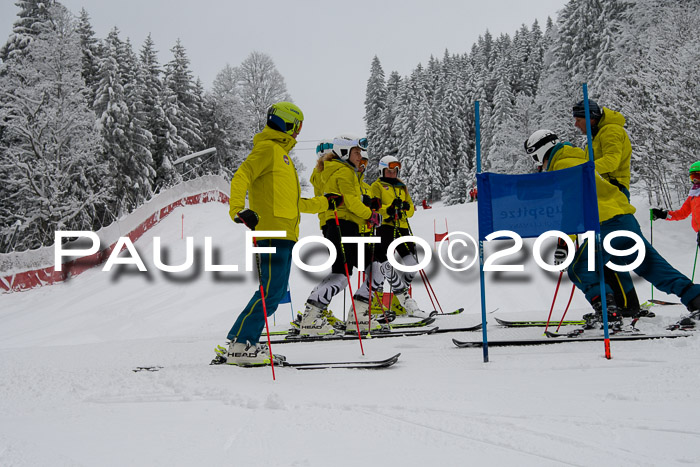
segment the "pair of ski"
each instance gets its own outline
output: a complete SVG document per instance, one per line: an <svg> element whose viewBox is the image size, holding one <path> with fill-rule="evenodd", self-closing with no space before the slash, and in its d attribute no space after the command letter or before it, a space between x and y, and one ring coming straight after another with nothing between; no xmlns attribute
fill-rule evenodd
<svg viewBox="0 0 700 467"><path fill-rule="evenodd" d="M550 331L545 331L546 338L526 339L504 339L488 341L488 346L492 347L505 346L521 346L551 344L567 342L586 342L603 341L605 338L603 334L593 333L585 333L583 329L577 329L568 333L558 333ZM625 329L609 333L609 341L634 341L655 339L685 337L692 336L692 333L645 334L634 327L635 319L631 325ZM453 344L460 348L465 348L482 347L484 342L470 341L461 341L453 338Z"/></svg>
<svg viewBox="0 0 700 467"><path fill-rule="evenodd" d="M442 329L435 326L426 326L421 328L415 329L384 331L375 331L367 335L363 333L363 339L369 338L374 339L381 338L406 337L428 335L451 332L466 332L475 331L481 329L481 323L473 326L458 328L452 328ZM358 340L357 334L354 333L350 334L343 334L323 336L297 337L288 336L286 339L272 340L272 344L304 343L313 342L326 342L344 340Z"/></svg>
<svg viewBox="0 0 700 467"><path fill-rule="evenodd" d="M336 362L288 362L286 361L275 363L275 367L287 367L299 370L341 369L381 369L390 367L398 362L401 353L398 353L388 358L381 360L365 360L345 362L340 361ZM147 367L137 367L132 370L134 372L155 372L164 368L161 366L149 366ZM211 365L216 365L225 364L225 358L218 356L212 361Z"/></svg>

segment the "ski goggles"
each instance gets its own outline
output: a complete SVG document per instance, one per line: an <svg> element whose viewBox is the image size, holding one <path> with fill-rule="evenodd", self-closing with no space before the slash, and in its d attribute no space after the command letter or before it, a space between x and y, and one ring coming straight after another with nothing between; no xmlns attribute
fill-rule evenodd
<svg viewBox="0 0 700 467"><path fill-rule="evenodd" d="M362 150L361 153L361 159L359 163L359 166L362 167L366 167L368 163L368 155L366 151Z"/></svg>
<svg viewBox="0 0 700 467"><path fill-rule="evenodd" d="M318 145L317 144L316 151L317 155L321 155L327 151L332 150L333 146L333 143L329 142L325 142Z"/></svg>
<svg viewBox="0 0 700 467"><path fill-rule="evenodd" d="M401 168L401 163L397 161L393 161L386 164L382 164L383 166L383 168L387 168L392 170Z"/></svg>
<svg viewBox="0 0 700 467"><path fill-rule="evenodd" d="M362 150L367 150L368 146L368 142L367 138L358 138L360 139L353 140L346 143L347 147L358 147Z"/></svg>
<svg viewBox="0 0 700 467"><path fill-rule="evenodd" d="M700 183L700 172L693 172L689 174L690 181L694 183Z"/></svg>

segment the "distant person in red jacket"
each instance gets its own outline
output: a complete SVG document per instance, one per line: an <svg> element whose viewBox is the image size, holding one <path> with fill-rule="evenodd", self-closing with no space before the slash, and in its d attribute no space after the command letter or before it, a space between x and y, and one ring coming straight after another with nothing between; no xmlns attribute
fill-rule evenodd
<svg viewBox="0 0 700 467"><path fill-rule="evenodd" d="M689 172L690 179L693 184L686 200L683 204L680 209L673 211L668 211L661 209L652 208L652 220L663 219L674 221L683 220L692 214L692 228L698 233L696 241L700 248L700 160L691 165Z"/></svg>

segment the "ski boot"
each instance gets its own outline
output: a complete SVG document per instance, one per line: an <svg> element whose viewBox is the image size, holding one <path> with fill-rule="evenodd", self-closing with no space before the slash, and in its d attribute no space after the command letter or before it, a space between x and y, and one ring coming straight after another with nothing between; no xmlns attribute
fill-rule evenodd
<svg viewBox="0 0 700 467"><path fill-rule="evenodd" d="M335 334L337 332L324 315L325 308L321 303L310 300L305 303L305 311L300 323L300 337L322 336Z"/></svg>
<svg viewBox="0 0 700 467"><path fill-rule="evenodd" d="M594 313L584 314L583 318L585 322L584 329L593 329L598 328L602 329L603 322L602 311L602 303L599 295L593 298L591 304L594 310ZM619 331L622 326L622 317L616 304L615 303L613 294L606 294L606 300L608 319L608 328L614 331Z"/></svg>
<svg viewBox="0 0 700 467"><path fill-rule="evenodd" d="M376 319L377 315L373 313L370 320L369 309L369 302L364 298L358 296L354 296L355 311L357 314L357 322L355 319L355 313L351 311L346 322L345 331L346 334L357 334L358 324L361 333L365 333L375 331L382 331L383 329L382 325Z"/></svg>
<svg viewBox="0 0 700 467"><path fill-rule="evenodd" d="M331 326L338 332L342 332L345 328L345 322L342 320L334 316L331 310L327 308L322 310L322 315Z"/></svg>
<svg viewBox="0 0 700 467"><path fill-rule="evenodd" d="M695 327L698 321L700 321L700 310L696 310L691 312L688 316L683 317L678 323L679 327L686 329L690 329Z"/></svg>
<svg viewBox="0 0 700 467"><path fill-rule="evenodd" d="M283 355L270 355L269 348L267 344L260 343L252 344L248 342L244 343L240 343L235 340L230 342L227 350L225 364L248 367L270 365L273 360L275 364L282 364L286 359ZM219 353L221 346L218 346L216 350L217 354Z"/></svg>
<svg viewBox="0 0 700 467"><path fill-rule="evenodd" d="M398 299L402 307L406 310L407 316L423 319L427 318L431 315L429 313L424 311L419 308L417 302L410 296L408 292L408 288L399 291L395 291L395 295Z"/></svg>

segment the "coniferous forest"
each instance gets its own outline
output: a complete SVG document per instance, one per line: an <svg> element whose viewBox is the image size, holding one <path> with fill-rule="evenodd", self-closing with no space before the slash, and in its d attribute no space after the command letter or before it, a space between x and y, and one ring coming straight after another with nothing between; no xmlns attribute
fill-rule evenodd
<svg viewBox="0 0 700 467"><path fill-rule="evenodd" d="M495 37L486 31L468 53L452 54L446 50L442 58L431 57L426 64L418 64L408 77L392 72L387 77L377 57L372 61L365 102L371 164L385 154L396 154L403 162L402 177L409 185L414 199L441 199L447 204L463 203L475 181L476 163L474 101L480 101L482 170L503 173L524 173L532 170L530 158L524 157L523 144L528 135L541 128L552 129L561 139L583 147L586 138L573 126L572 106L583 98L581 84L587 83L590 97L603 106L623 113L633 146L632 191L645 193L653 204L677 208L687 195L689 165L700 159L700 30L700 0L570 0L555 21L548 19L547 24L524 25L516 32Z"/></svg>
<svg viewBox="0 0 700 467"><path fill-rule="evenodd" d="M266 109L275 101L290 100L284 80L269 56L254 51L238 66L226 65L218 74L210 91L205 91L199 79L195 79L184 45L177 41L170 50L172 59L164 64L158 63L156 45L149 36L139 48L123 37L115 26L105 38L97 39L85 9L76 16L55 0L19 0L14 30L0 51L0 206L0 252L19 251L53 244L55 230L98 230L144 203L159 191L181 181L206 174L221 174L229 179L252 147L252 136L264 126ZM217 152L178 164L179 158L214 146Z"/></svg>
<svg viewBox="0 0 700 467"><path fill-rule="evenodd" d="M18 14L11 34L0 53L0 253L52 245L55 230L97 230L144 203L156 193L185 179L212 173L230 177L251 148L253 134L263 126L266 108L275 101L292 99L270 56L254 51L238 66L225 65L208 91L194 75L184 45L178 41L170 47L171 61L158 63L156 45L149 36L142 45L134 45L115 28L104 38L96 37L85 9L76 16L55 0L17 0ZM652 204L677 207L688 191L687 167L700 158L700 138L697 129L700 118L700 0L570 0L555 20L523 26L516 32L494 37L486 30L468 52L432 57L406 77L392 71L387 77L377 56L369 65L365 117L372 171L381 155L396 154L403 162L402 174L415 199L442 200L447 204L464 203L476 177L474 100L481 102L482 171L521 173L533 170L528 158L523 157L523 141L538 128L551 128L563 139L582 146L585 138L574 128L570 107L581 98L581 83L588 82L590 97L601 105L623 113L633 145L632 190L645 193ZM195 161L177 163L181 157L213 146L218 150Z"/></svg>

